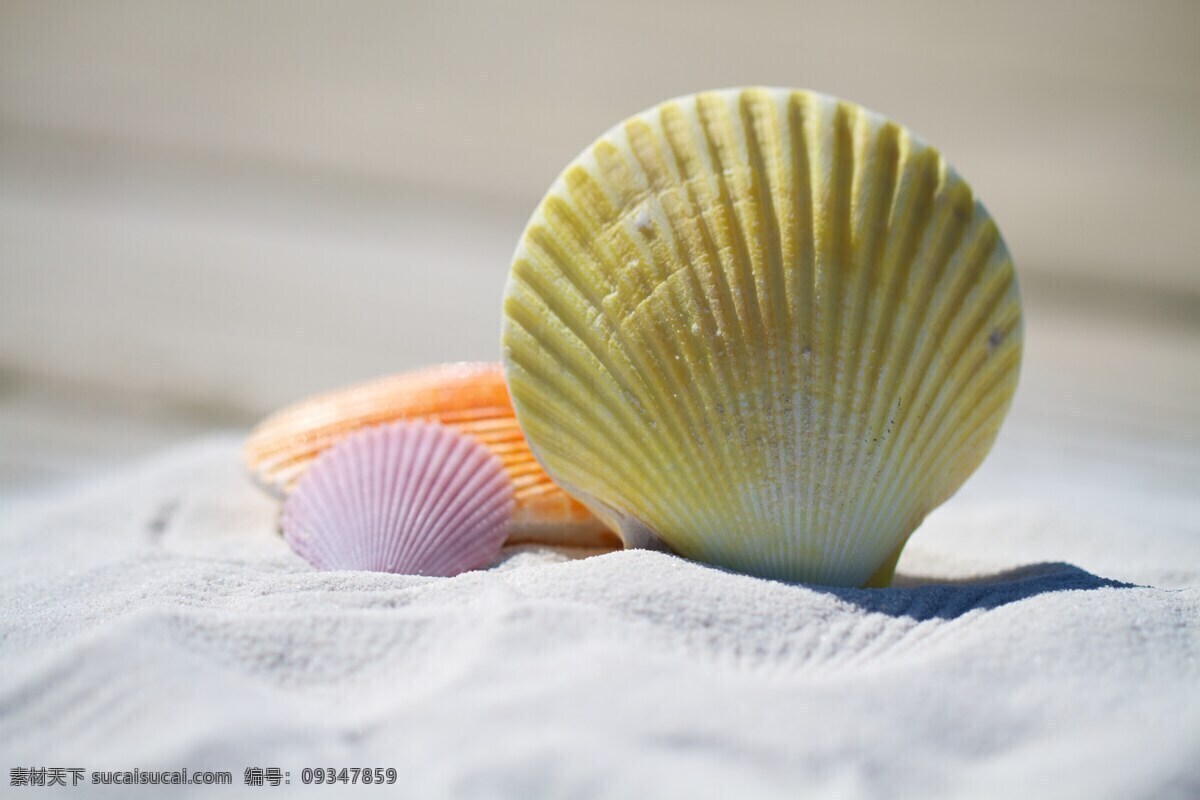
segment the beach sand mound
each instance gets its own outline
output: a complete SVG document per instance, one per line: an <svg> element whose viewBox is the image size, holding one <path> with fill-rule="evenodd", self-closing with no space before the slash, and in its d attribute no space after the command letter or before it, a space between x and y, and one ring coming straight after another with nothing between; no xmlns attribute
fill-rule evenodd
<svg viewBox="0 0 1200 800"><path fill-rule="evenodd" d="M82 766L89 770L180 768L230 770L239 785L246 766L282 767L296 787L303 767L395 767L404 796L481 797L1194 797L1200 788L1200 596L1196 544L1178 535L1129 545L1132 521L1096 520L1065 524L1053 504L989 505L967 499L923 528L902 561L896 588L872 591L785 584L742 576L660 553L632 551L593 555L529 547L508 549L495 567L449 579L314 570L289 551L275 530L276 505L253 489L240 471L236 436L191 443L104 481L11 508L2 524L0 736L7 766ZM192 787L192 793L233 796L229 790ZM363 787L337 787L357 798Z"/></svg>

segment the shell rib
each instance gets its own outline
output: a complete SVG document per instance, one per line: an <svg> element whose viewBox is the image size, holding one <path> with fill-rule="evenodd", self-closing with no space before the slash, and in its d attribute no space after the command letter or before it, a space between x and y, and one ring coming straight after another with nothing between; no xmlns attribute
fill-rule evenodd
<svg viewBox="0 0 1200 800"><path fill-rule="evenodd" d="M321 570L365 570L447 577L488 565L500 551L513 504L512 487L499 460L472 439L441 426L401 423L360 430L323 453L304 475L284 503L282 525L284 538L299 555Z"/></svg>
<svg viewBox="0 0 1200 800"><path fill-rule="evenodd" d="M955 492L989 451L1015 390L1022 343L1019 297L1010 256L991 217L940 153L901 126L856 105L808 91L747 88L706 93L668 101L613 128L567 166L534 213L516 249L504 300L503 358L516 414L534 453L551 477L618 530L628 546L666 546L682 555L761 576L839 585L886 584L907 538L928 512Z"/></svg>
<svg viewBox="0 0 1200 800"><path fill-rule="evenodd" d="M472 437L500 459L513 485L516 500L508 529L509 543L532 542L591 547L612 547L616 539L604 524L552 482L533 457L513 413L500 365L489 362L440 365L367 382L327 393L296 403L264 419L248 437L244 453L247 467L257 483L278 497L285 497L316 456L354 432L370 426L402 420L439 423Z"/></svg>

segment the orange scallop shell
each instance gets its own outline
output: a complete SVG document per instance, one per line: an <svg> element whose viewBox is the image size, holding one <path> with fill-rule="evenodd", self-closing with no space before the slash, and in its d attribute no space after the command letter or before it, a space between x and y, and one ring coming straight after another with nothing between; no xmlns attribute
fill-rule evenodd
<svg viewBox="0 0 1200 800"><path fill-rule="evenodd" d="M531 542L590 547L619 547L619 541L607 527L554 483L535 460L516 420L499 363L461 363L435 366L371 381L318 395L278 411L260 422L248 437L244 451L246 464L255 482L274 495L284 497L318 454L360 428L402 420L438 422L474 438L500 459L513 485L516 502L508 530L507 543Z"/></svg>

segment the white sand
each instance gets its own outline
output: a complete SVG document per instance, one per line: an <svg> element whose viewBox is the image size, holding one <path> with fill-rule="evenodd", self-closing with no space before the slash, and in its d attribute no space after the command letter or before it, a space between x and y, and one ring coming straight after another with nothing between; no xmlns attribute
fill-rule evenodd
<svg viewBox="0 0 1200 800"><path fill-rule="evenodd" d="M365 573L314 573L273 533L274 505L250 487L237 466L238 437L217 437L186 446L83 490L10 510L3 527L0 765L56 765L103 769L202 768L230 770L239 784L245 766L283 766L297 785L302 766L393 766L400 772L403 796L512 797L1195 797L1200 789L1200 542L1187 492L1141 507L1121 504L1099 471L1081 475L1096 503L1063 508L1072 493L1069 459L1046 446L1034 460L1019 432L1006 438L980 480L927 522L901 561L899 588L872 592L786 585L727 573L656 552L622 552L578 560L546 550L515 550L491 570L443 580ZM281 790L196 788L195 795L281 796ZM1038 496L1050 473L1058 476L1053 492ZM352 798L371 793L361 785L340 790ZM158 796L148 788L108 796Z"/></svg>

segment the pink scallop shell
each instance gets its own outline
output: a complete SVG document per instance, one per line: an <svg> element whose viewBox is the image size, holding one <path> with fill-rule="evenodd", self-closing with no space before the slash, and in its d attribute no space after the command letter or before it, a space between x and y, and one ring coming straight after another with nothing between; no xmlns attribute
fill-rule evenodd
<svg viewBox="0 0 1200 800"><path fill-rule="evenodd" d="M318 457L283 504L282 533L293 550L319 570L366 570L434 576L451 576L488 565L499 552L514 501L511 484L499 460L479 443L448 428L436 425L404 423L366 428L344 439Z"/></svg>

